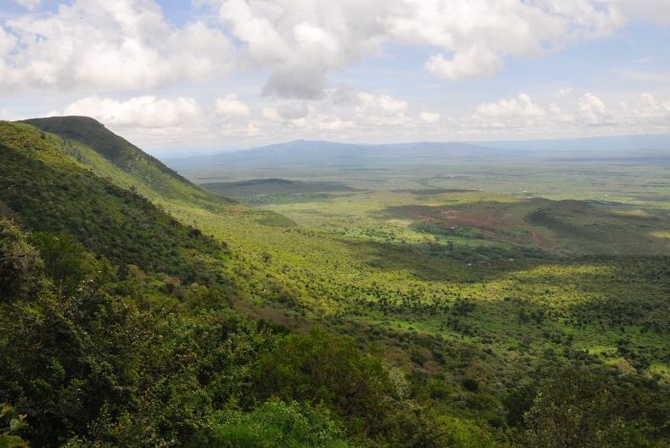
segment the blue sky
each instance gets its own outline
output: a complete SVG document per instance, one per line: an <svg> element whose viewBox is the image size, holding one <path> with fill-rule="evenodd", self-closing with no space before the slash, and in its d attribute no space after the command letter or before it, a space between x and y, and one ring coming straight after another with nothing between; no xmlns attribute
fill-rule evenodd
<svg viewBox="0 0 670 448"><path fill-rule="evenodd" d="M0 119L10 120L51 115L89 115L153 154L186 153L238 149L297 139L319 139L346 142L457 141L553 138L670 132L670 0L323 0L197 0L165 1L143 0L7 0L0 7Z"/></svg>

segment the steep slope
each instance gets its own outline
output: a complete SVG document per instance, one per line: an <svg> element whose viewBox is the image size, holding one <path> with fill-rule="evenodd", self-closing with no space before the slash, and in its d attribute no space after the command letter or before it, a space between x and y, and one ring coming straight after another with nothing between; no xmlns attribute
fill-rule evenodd
<svg viewBox="0 0 670 448"><path fill-rule="evenodd" d="M98 173L127 188L133 188L143 195L153 200L179 201L188 202L210 207L222 204L229 204L233 202L196 186L162 163L119 136L111 132L102 124L92 118L73 116L33 119L22 121L44 131L59 135L64 139L63 146L82 163L88 165ZM110 169L110 165L120 170ZM96 157L96 153L102 157Z"/></svg>
<svg viewBox="0 0 670 448"><path fill-rule="evenodd" d="M136 264L149 271L163 272L180 277L184 281L202 281L216 275L207 265L227 256L219 244L196 229L185 226L163 212L145 198L98 176L68 152L66 142L26 124L0 122L0 202L33 231L48 232L63 232L75 236L91 253L106 257L116 264ZM205 255L197 260L188 252L196 252Z"/></svg>

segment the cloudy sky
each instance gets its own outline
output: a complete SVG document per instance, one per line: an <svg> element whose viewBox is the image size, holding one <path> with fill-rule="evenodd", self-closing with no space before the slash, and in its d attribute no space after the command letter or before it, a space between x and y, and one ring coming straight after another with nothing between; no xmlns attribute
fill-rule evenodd
<svg viewBox="0 0 670 448"><path fill-rule="evenodd" d="M0 119L10 120L48 115L89 115L153 154L238 149L297 139L320 139L346 142L463 141L570 137L670 132L670 0L112 0L3 0L0 6Z"/></svg>

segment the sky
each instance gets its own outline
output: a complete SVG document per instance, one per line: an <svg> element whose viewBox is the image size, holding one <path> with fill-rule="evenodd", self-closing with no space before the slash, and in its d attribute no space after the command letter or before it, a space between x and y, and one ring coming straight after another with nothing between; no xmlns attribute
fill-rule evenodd
<svg viewBox="0 0 670 448"><path fill-rule="evenodd" d="M84 115L93 117L149 153L175 155L234 150L300 139L369 143L542 139L670 132L670 0L104 0L4 0L0 5L0 119L9 120L58 115Z"/></svg>

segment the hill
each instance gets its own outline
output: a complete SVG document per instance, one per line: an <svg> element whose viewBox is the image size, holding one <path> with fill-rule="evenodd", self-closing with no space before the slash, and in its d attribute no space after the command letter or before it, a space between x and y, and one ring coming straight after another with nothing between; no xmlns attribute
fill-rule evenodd
<svg viewBox="0 0 670 448"><path fill-rule="evenodd" d="M196 203L202 206L210 206L217 203L230 204L226 199L199 188L155 158L147 154L129 142L105 128L103 124L87 117L71 116L43 118L24 120L23 122L42 130L62 137L64 148L82 163L90 167L103 177L108 177L114 182L126 188L133 188L145 197L163 202L180 201L188 203Z"/></svg>
<svg viewBox="0 0 670 448"><path fill-rule="evenodd" d="M126 190L91 171L90 165L81 162L77 148L54 135L48 135L29 125L1 122L0 127L0 188L3 192L0 199L11 216L17 216L23 224L35 232L64 233L74 236L88 251L107 258L116 264L133 264L153 272L161 272L181 277L184 282L192 282L214 274L203 265L193 264L193 259L182 251L194 250L216 257L223 256L222 247L193 227L187 227L158 209L156 205L133 191ZM187 181L182 181L186 190L200 191L197 187L189 185Z"/></svg>

